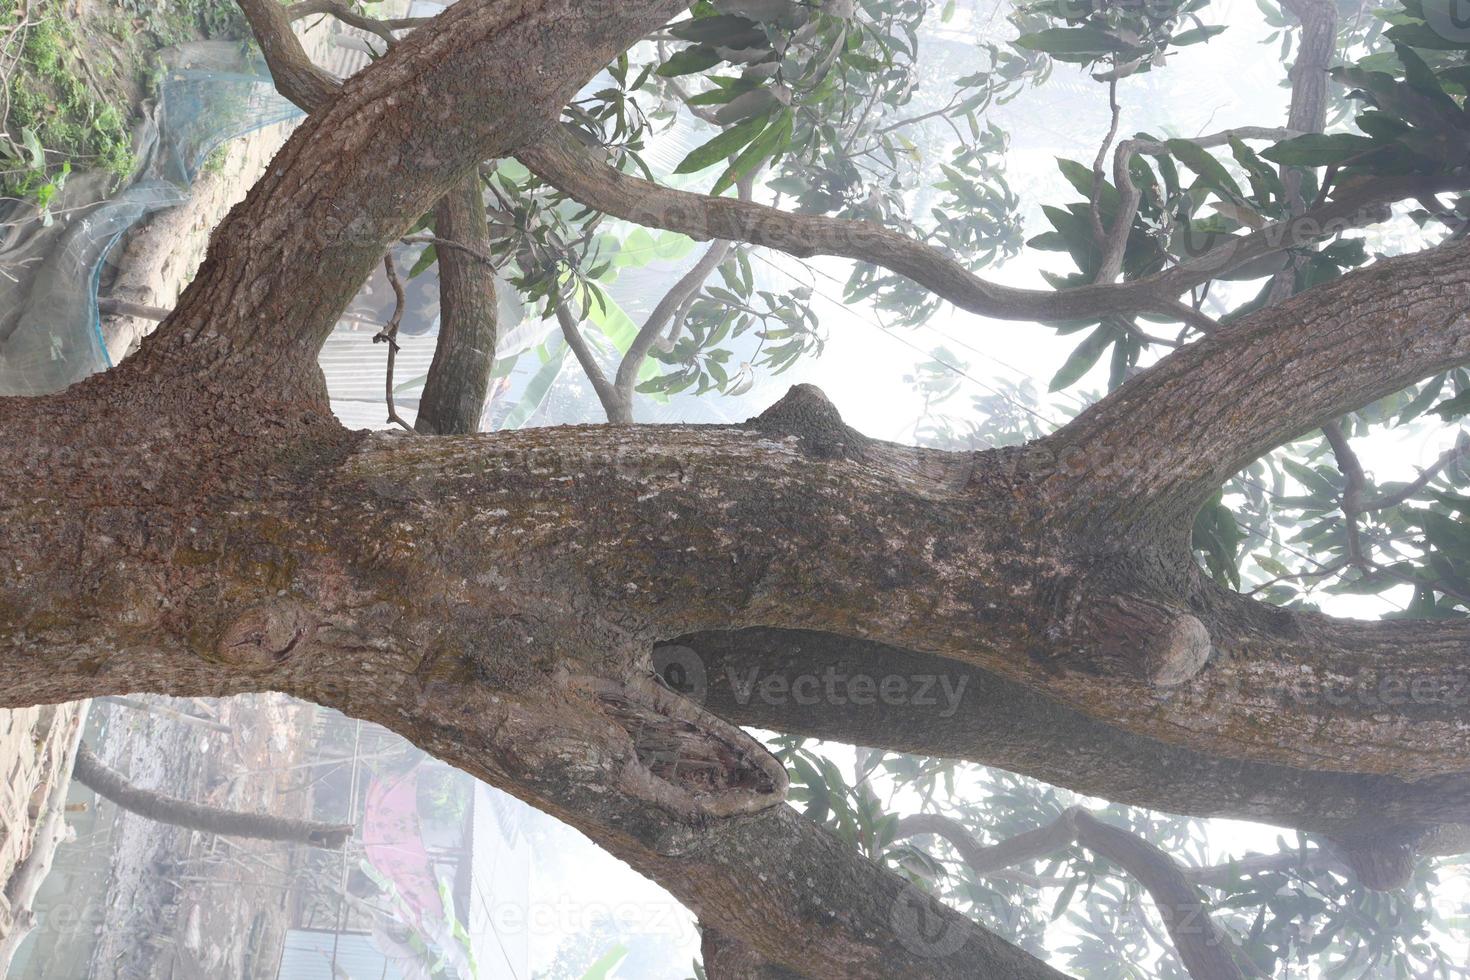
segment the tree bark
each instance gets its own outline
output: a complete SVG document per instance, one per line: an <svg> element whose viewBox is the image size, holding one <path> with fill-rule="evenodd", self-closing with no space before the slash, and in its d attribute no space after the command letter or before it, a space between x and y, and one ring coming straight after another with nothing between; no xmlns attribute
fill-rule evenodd
<svg viewBox="0 0 1470 980"><path fill-rule="evenodd" d="M1470 830L1470 776L1461 773L1418 780L1287 767L1227 758L1129 733L1000 676L946 659L833 634L757 628L692 634L654 648L654 665L672 684L683 687L717 716L745 726L915 754L967 760L1020 773L1088 795L1164 812L1255 821L1340 838L1374 835L1421 840L1425 853L1462 853L1464 838L1434 839L1427 829L1446 824ZM903 686L901 697L878 696L884 682ZM853 678L870 679L854 688Z"/></svg>
<svg viewBox="0 0 1470 980"><path fill-rule="evenodd" d="M190 802L136 786L104 763L86 743L78 746L73 775L79 783L125 810L153 821L212 834L301 844L339 851L353 832L351 826L280 817L270 814L237 811Z"/></svg>
<svg viewBox="0 0 1470 980"><path fill-rule="evenodd" d="M427 434L464 434L477 432L484 412L497 339L497 310L494 270L478 257L489 252L490 240L477 170L441 199L435 209L436 235L463 247L444 248L437 257L440 268L440 332L415 421L415 430ZM340 90L340 83L311 62L290 26L292 21L314 13L329 13L351 25L378 32L389 45L397 43L393 29L421 25L427 18L383 22L354 13L347 5L335 1L299 3L284 11L272 0L242 0L241 4L270 67L278 90L309 114L327 104Z"/></svg>
<svg viewBox="0 0 1470 980"><path fill-rule="evenodd" d="M497 341L497 300L493 268L469 252L458 248L437 248L440 296L440 332L415 421L415 430L427 434L469 434L478 432L486 404ZM435 237L458 243L483 254L490 251L490 235L478 173L471 175L442 199L435 208Z"/></svg>
<svg viewBox="0 0 1470 980"><path fill-rule="evenodd" d="M873 263L909 278L959 308L998 319L1048 321L1098 317L1111 313L1153 312L1172 317L1179 313L1178 295L1257 259L1383 219L1385 205L1436 190L1464 189L1464 176L1384 178L1342 193L1308 213L1247 233L1150 277L1117 284L1107 282L1055 291L1014 288L981 279L944 251L872 222L791 213L745 201L675 190L615 169L562 129L554 129L515 152L518 159L541 178L582 204L636 223L686 234L697 240L723 239L755 243L799 257L832 255Z"/></svg>
<svg viewBox="0 0 1470 980"><path fill-rule="evenodd" d="M346 432L330 418L315 356L342 309L387 247L482 160L519 151L544 137L564 102L616 55L685 7L675 0L461 0L347 84L310 116L214 237L207 260L174 311L134 359L55 396L0 400L0 464L11 477L0 495L0 659L6 707L144 690L190 697L277 689L389 726L436 755L568 821L670 891L756 957L816 977L1054 977L1059 975L858 855L784 805L785 771L751 735L650 679L654 644L693 633L779 626L936 658L1031 689L1093 725L1202 757L1342 778L1305 787L1463 780L1467 755L1464 621L1359 623L1261 605L1202 581L1187 545L1191 500L1278 441L1438 370L1468 362L1466 243L1382 263L1324 285L1164 359L1049 439L1014 449L954 454L883 444L851 431L816 389L801 387L743 426L587 427L431 438ZM1345 852L1360 866L1397 867L1433 824L1470 824L1465 798L1403 797L1337 815ZM782 724L805 724L796 705Z"/></svg>

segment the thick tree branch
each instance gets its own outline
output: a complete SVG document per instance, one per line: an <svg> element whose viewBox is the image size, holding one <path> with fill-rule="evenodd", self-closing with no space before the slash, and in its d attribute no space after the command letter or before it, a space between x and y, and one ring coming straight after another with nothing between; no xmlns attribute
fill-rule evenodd
<svg viewBox="0 0 1470 980"><path fill-rule="evenodd" d="M174 371L209 362L220 382L233 375L267 400L322 405L324 392L314 357L335 322L387 247L483 161L530 142L552 124L569 98L619 53L688 6L684 0L517 0L462 0L407 37L329 100L322 72L299 67L292 76L327 100L297 128L260 182L214 233L205 263L174 311L133 360L176 364ZM262 50L278 64L291 62L277 42L285 12L266 0L244 0L252 25L268 37ZM421 121L429 111L454 123L427 127ZM385 193L384 179L393 174L392 193Z"/></svg>
<svg viewBox="0 0 1470 980"><path fill-rule="evenodd" d="M477 258L489 252L489 232L477 173L470 175L436 205L436 240L441 236L456 245L439 249L441 312L439 337L425 384L414 429L425 434L460 434L477 432L488 392L497 336L497 309L493 267ZM290 8L283 19L274 0L240 0L280 92L309 113L321 108L340 91L340 83L311 63L289 22L314 13L328 13L354 26L375 30L391 44L396 40L391 30L425 24L429 18L412 18L405 22L382 22L356 13L339 0L307 0ZM391 419L396 420L390 380L389 406Z"/></svg>
<svg viewBox="0 0 1470 980"><path fill-rule="evenodd" d="M1143 523L1163 521L1181 535L1202 502L1235 473L1265 453L1350 411L1470 359L1470 244L1454 243L1435 249L1381 261L1268 308L1175 353L1133 379L1064 428L1051 443L1058 457L1058 479L1090 484L1097 505L1087 518L1122 535Z"/></svg>
<svg viewBox="0 0 1470 980"><path fill-rule="evenodd" d="M1071 808L1051 824L988 846L981 845L960 822L938 814L919 814L901 818L895 831L899 838L923 834L939 836L950 842L973 873L984 876L1051 855L1075 843L1105 858L1135 878L1148 893L1162 919L1177 952L1193 980L1244 980L1245 976L1231 952L1232 943L1213 921L1208 903L1169 855L1136 835L1102 822L1080 808Z"/></svg>
<svg viewBox="0 0 1470 980"><path fill-rule="evenodd" d="M673 684L684 687L718 715L741 725L902 752L967 760L1023 774L1082 793L1159 811L1262 822L1337 838L1425 836L1425 829L1441 824L1459 828L1446 845L1457 853L1463 832L1470 831L1470 774L1454 774L1417 781L1274 765L1231 759L1127 732L995 674L936 657L842 636L803 631L751 629L693 634L656 648L653 664ZM1326 691L1306 682L1294 693L1306 701L1352 701L1378 695L1368 684L1361 691L1345 680Z"/></svg>

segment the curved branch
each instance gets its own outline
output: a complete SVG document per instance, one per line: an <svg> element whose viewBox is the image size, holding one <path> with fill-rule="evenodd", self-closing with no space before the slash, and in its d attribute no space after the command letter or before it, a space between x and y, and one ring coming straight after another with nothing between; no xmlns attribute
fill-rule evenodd
<svg viewBox="0 0 1470 980"><path fill-rule="evenodd" d="M138 787L104 763L86 743L80 743L77 750L73 776L80 783L123 809L153 821L213 834L301 844L325 849L340 850L352 833L352 826L281 817L270 814L236 811L194 803Z"/></svg>
<svg viewBox="0 0 1470 980"><path fill-rule="evenodd" d="M1161 811L1259 822L1345 839L1439 825L1470 832L1470 773L1417 780L1281 766L1222 757L1126 731L996 674L938 657L849 637L806 631L759 628L691 634L654 649L654 665L671 682L692 689L713 713L744 726L902 752L966 760L1022 774L1084 794ZM1319 700L1329 695L1306 684L1296 693ZM903 697L878 697L885 683L904 690ZM1444 844L1457 854L1462 847L1456 833ZM873 696L849 696L871 686Z"/></svg>
<svg viewBox="0 0 1470 980"><path fill-rule="evenodd" d="M471 175L436 204L436 243L441 236L454 244L439 248L441 310L439 335L413 428L424 434L456 434L477 432L488 393L497 337L497 308L493 266L482 260L489 251L489 232L477 173ZM341 83L312 63L290 26L290 21L315 13L329 13L350 24L367 29L365 21L391 44L395 42L394 26L413 27L429 18L412 18L410 23L383 22L357 14L339 0L306 0L288 9L284 18L275 0L240 0L280 92L310 114L320 108L340 92ZM391 418L395 420L390 379L389 406Z"/></svg>
<svg viewBox="0 0 1470 980"><path fill-rule="evenodd" d="M516 150L517 158L544 180L584 205L647 226L680 232L700 240L724 239L761 245L803 258L823 253L873 263L910 278L961 309L1003 320L1050 321L1095 317L1110 313L1151 312L1174 317L1177 297L1185 291L1255 259L1365 223L1382 219L1385 203L1417 196L1427 186L1464 186L1465 178L1391 178L1356 187L1306 214L1229 240L1158 275L1121 284L1101 283L1060 291L1031 290L998 285L975 275L943 251L874 223L791 213L759 204L670 189L622 172L600 160L570 134L559 128L546 133L537 143Z"/></svg>
<svg viewBox="0 0 1470 980"><path fill-rule="evenodd" d="M287 21L293 21L316 14L327 14L348 25L376 35L384 40L390 46L398 40L394 32L423 26L431 21L432 17L378 18L370 17L355 10L344 0L300 0L286 8Z"/></svg>
<svg viewBox="0 0 1470 980"><path fill-rule="evenodd" d="M1053 854L1075 843L1103 857L1133 876L1148 892L1163 921L1176 950L1193 980L1244 980L1245 975L1230 952L1232 944L1211 918L1208 901L1196 890L1177 863L1163 851L1134 834L1102 822L1081 808L1073 807L1051 824L989 846L981 845L960 822L937 814L919 814L901 818L896 829L898 838L930 833L949 841L972 871L982 876Z"/></svg>
<svg viewBox="0 0 1470 980"><path fill-rule="evenodd" d="M484 160L506 154L540 136L578 89L636 41L688 7L687 0L462 0L398 43L336 96L327 93L321 70L299 64L288 46L285 12L269 0L243 0L252 25L264 35L263 48L279 80L289 67L287 91L309 87L319 106L295 131L260 181L214 233L204 265L171 314L133 360L138 370L187 371L210 362L217 380L237 380L265 401L326 407L316 356L323 341L387 247ZM453 123L426 127L420 121L431 114Z"/></svg>
<svg viewBox="0 0 1470 980"><path fill-rule="evenodd" d="M713 242L692 268L665 294L645 321L618 367L614 383L623 398L631 403L634 387L644 360L670 324L690 299L698 293L708 278L720 265L730 253L731 243L727 241Z"/></svg>
<svg viewBox="0 0 1470 980"><path fill-rule="evenodd" d="M1150 521L1165 524L1180 536L1202 503L1232 475L1269 451L1352 410L1470 360L1470 244L1453 243L1423 252L1383 260L1258 312L1167 357L1083 413L1049 440L1059 462L1055 481L1088 485L1095 507L1085 509L1085 520L1123 537Z"/></svg>
<svg viewBox="0 0 1470 980"><path fill-rule="evenodd" d="M275 0L237 0L262 51L276 88L280 93L308 114L335 98L342 85L337 78L311 61L291 27L292 16Z"/></svg>

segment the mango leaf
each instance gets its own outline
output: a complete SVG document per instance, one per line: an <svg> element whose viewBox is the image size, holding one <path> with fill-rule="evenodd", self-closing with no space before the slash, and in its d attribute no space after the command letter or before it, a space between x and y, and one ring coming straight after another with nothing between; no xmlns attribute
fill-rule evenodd
<svg viewBox="0 0 1470 980"><path fill-rule="evenodd" d="M739 180L754 171L766 161L783 150L792 136L794 125L794 111L787 109L782 112L775 123L769 126L744 149L712 188L711 193L715 195L722 194Z"/></svg>
<svg viewBox="0 0 1470 980"><path fill-rule="evenodd" d="M710 17L699 18L673 25L669 30L672 35L682 40L707 44L715 44L728 48L747 48L767 41L766 34L759 24L745 17L736 15L718 15Z"/></svg>
<svg viewBox="0 0 1470 980"><path fill-rule="evenodd" d="M680 50L657 68L657 74L663 77L674 77L702 72L714 66L723 60L713 48L703 45L698 45Z"/></svg>
<svg viewBox="0 0 1470 980"><path fill-rule="evenodd" d="M1373 139L1353 134L1340 133L1336 134L1308 134L1283 141L1263 151L1260 156L1279 164L1293 166L1326 166L1339 163L1373 148L1377 145Z"/></svg>
<svg viewBox="0 0 1470 980"><path fill-rule="evenodd" d="M1130 51L1132 47L1118 37L1096 28L1084 27L1070 28L1050 28L1020 36L1013 42L1015 46L1052 55L1087 55L1102 56Z"/></svg>
<svg viewBox="0 0 1470 980"><path fill-rule="evenodd" d="M1105 325L1098 325L1073 352L1061 368L1051 380L1049 390L1053 392L1065 389L1075 383L1090 370L1099 359L1104 350L1114 341L1113 331Z"/></svg>
<svg viewBox="0 0 1470 980"><path fill-rule="evenodd" d="M569 349L560 337L553 339L554 350L528 383L520 398L506 418L502 426L506 431L522 428L545 401L562 369Z"/></svg>
<svg viewBox="0 0 1470 980"><path fill-rule="evenodd" d="M770 118L768 113L744 121L722 132L704 144L690 152L673 171L680 174L697 172L731 157L753 140L764 130Z"/></svg>
<svg viewBox="0 0 1470 980"><path fill-rule="evenodd" d="M1172 37L1170 43L1179 47L1207 41L1226 30L1226 25L1207 25L1185 31Z"/></svg>
<svg viewBox="0 0 1470 980"><path fill-rule="evenodd" d="M1470 412L1470 388L1453 397L1435 406L1433 411L1441 417L1446 422L1460 418Z"/></svg>
<svg viewBox="0 0 1470 980"><path fill-rule="evenodd" d="M1239 200L1243 198L1240 187L1221 163L1211 154L1194 143L1184 139L1170 139L1164 143L1172 155L1191 170L1198 174L1205 185L1222 195Z"/></svg>

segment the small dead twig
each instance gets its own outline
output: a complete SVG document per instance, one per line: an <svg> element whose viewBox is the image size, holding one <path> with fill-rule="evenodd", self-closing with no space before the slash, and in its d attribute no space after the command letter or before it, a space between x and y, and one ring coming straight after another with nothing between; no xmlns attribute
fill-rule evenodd
<svg viewBox="0 0 1470 980"><path fill-rule="evenodd" d="M389 251L384 256L384 267L386 275L395 295L395 310L388 324L373 339L373 343L386 343L388 347L386 374L386 400L389 422L394 423L411 433L415 430L397 414L394 393L394 371L399 346L396 339L406 307L406 295L392 256Z"/></svg>

